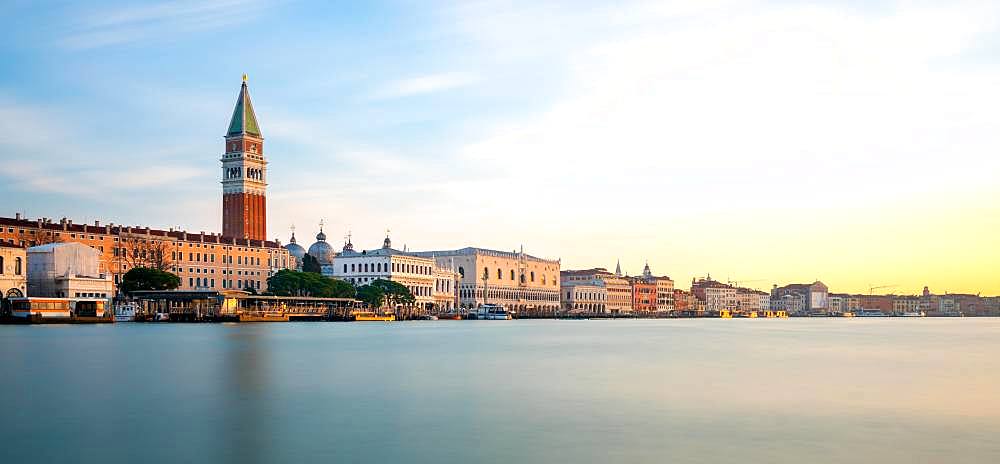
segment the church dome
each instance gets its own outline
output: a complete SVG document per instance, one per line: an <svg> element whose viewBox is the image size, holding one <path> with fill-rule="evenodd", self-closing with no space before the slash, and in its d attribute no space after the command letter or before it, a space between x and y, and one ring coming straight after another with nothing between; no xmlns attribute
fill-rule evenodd
<svg viewBox="0 0 1000 464"><path fill-rule="evenodd" d="M289 251L291 255L296 257L300 262L304 257L306 250L300 245L298 245L295 236L293 232L289 242L284 248Z"/></svg>
<svg viewBox="0 0 1000 464"><path fill-rule="evenodd" d="M332 246L326 242L326 236L321 227L316 237L317 241L309 247L308 254L313 257L322 265L331 265L335 256L335 252Z"/></svg>

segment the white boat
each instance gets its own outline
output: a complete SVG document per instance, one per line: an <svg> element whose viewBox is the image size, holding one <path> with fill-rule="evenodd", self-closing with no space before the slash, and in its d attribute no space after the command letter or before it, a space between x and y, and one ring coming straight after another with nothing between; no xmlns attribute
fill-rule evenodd
<svg viewBox="0 0 1000 464"><path fill-rule="evenodd" d="M478 320L508 320L513 319L511 315L502 305L488 304L484 304L470 312L470 316Z"/></svg>
<svg viewBox="0 0 1000 464"><path fill-rule="evenodd" d="M137 311L137 307L133 302L116 306L114 310L114 319L116 323L121 322L134 322Z"/></svg>
<svg viewBox="0 0 1000 464"><path fill-rule="evenodd" d="M926 313L922 311L908 311L910 312L905 312L900 316L905 317L925 317Z"/></svg>

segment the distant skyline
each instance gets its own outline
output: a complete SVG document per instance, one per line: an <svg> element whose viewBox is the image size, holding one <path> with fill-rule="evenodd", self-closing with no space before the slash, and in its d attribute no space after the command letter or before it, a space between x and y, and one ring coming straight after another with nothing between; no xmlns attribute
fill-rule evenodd
<svg viewBox="0 0 1000 464"><path fill-rule="evenodd" d="M868 293L869 285L897 285L888 292L917 293L927 284L933 292L1000 294L1000 181L1000 6L994 2L720 1L682 2L624 1L329 2L228 0L208 3L178 0L134 5L124 2L6 3L0 46L0 214L98 221L221 232L220 155L242 74L247 74L269 161L268 237L287 242L294 223L300 244L312 244L320 219L335 246L350 229L357 248L378 248L388 227L398 248L439 249L479 246L562 259L563 269L602 267L638 274L647 260L655 274L671 276L684 289L695 276L749 282L751 288L821 279L834 292Z"/></svg>

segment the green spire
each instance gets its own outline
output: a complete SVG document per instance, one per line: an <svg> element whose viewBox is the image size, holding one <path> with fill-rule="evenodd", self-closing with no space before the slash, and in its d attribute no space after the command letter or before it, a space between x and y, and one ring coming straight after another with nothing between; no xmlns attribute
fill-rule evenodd
<svg viewBox="0 0 1000 464"><path fill-rule="evenodd" d="M247 85L247 76L244 75L240 93L237 100L227 133L227 136L232 136L244 134L261 137L261 133L254 112Z"/></svg>

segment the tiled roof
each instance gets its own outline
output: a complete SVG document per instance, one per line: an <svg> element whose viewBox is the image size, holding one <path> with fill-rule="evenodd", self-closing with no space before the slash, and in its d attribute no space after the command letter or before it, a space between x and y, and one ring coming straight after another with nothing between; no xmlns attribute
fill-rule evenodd
<svg viewBox="0 0 1000 464"><path fill-rule="evenodd" d="M126 234L147 235L155 237L169 237L179 240L190 242L199 242L241 246L272 248L281 248L277 242L272 241L250 240L241 238L225 237L218 234L206 234L172 230L163 230L146 227L135 227L115 225L97 225L73 223L69 221L63 222L44 222L40 219L36 220L19 219L6 217L0 217L0 225L30 229L39 229L64 232L119 235Z"/></svg>

